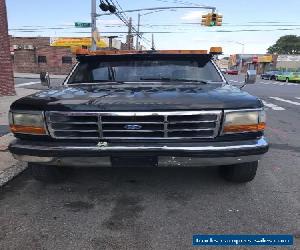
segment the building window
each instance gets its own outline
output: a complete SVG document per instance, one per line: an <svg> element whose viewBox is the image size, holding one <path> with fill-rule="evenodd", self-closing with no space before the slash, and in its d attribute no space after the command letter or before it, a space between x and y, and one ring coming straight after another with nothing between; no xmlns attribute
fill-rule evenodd
<svg viewBox="0 0 300 250"><path fill-rule="evenodd" d="M47 63L47 59L46 56L38 56L38 63Z"/></svg>
<svg viewBox="0 0 300 250"><path fill-rule="evenodd" d="M65 64L72 64L72 57L68 56L63 56L62 59L62 63Z"/></svg>

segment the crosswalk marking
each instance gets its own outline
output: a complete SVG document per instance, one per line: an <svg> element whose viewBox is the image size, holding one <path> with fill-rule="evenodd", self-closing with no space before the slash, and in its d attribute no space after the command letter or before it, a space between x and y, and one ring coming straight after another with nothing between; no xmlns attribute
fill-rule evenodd
<svg viewBox="0 0 300 250"><path fill-rule="evenodd" d="M14 85L17 87L19 87L26 86L40 83L40 81L38 82L30 82L19 84Z"/></svg>
<svg viewBox="0 0 300 250"><path fill-rule="evenodd" d="M281 110L285 110L285 108L281 107L271 103L269 103L263 100L263 104L267 107L277 111Z"/></svg>
<svg viewBox="0 0 300 250"><path fill-rule="evenodd" d="M275 100L284 102L296 105L300 106L300 103L299 102L295 102L290 100L282 99L284 98L274 97L269 97Z"/></svg>
<svg viewBox="0 0 300 250"><path fill-rule="evenodd" d="M290 86L300 86L300 84L294 83L279 82L271 81L273 82L258 82L259 84L263 84L267 85L271 84L279 86L287 86L285 85Z"/></svg>

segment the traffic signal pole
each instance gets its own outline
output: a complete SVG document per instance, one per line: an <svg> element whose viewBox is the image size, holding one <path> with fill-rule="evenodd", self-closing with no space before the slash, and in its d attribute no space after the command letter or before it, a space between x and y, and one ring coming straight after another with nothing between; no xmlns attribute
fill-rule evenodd
<svg viewBox="0 0 300 250"><path fill-rule="evenodd" d="M97 17L96 8L96 0L91 0L91 50L94 51L97 49L97 46L95 38L95 33L97 32L96 21Z"/></svg>
<svg viewBox="0 0 300 250"><path fill-rule="evenodd" d="M138 35L140 32L140 21L141 15L142 14L138 13L138 17L137 28L136 43L136 50L139 50L139 35Z"/></svg>

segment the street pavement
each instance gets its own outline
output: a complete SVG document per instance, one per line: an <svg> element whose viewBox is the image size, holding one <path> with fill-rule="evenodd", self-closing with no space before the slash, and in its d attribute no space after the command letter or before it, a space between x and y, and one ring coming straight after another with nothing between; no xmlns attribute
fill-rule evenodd
<svg viewBox="0 0 300 250"><path fill-rule="evenodd" d="M278 82L258 79L256 84L246 86L245 90L261 98L266 106L268 127L266 134L270 143L270 150L261 161L256 179L248 184L235 184L229 183L218 177L217 168L159 168L104 168L76 169L66 182L58 184L42 184L32 179L28 170L4 186L0 192L0 249L195 249L191 243L193 234L293 234L295 242L294 246L287 249L300 249L300 100L300 84ZM243 76L226 76L231 84L242 86ZM18 79L16 85L37 80ZM250 249L278 249L275 247L254 248ZM25 88L33 88L36 84L28 84Z"/></svg>

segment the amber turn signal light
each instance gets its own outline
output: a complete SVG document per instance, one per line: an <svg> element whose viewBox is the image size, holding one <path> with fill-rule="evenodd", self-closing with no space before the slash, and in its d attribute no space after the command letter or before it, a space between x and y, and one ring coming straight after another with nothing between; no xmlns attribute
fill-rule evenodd
<svg viewBox="0 0 300 250"><path fill-rule="evenodd" d="M10 125L10 128L13 133L18 133L31 134L42 135L46 134L46 132L45 128L41 127L26 126L18 125Z"/></svg>
<svg viewBox="0 0 300 250"><path fill-rule="evenodd" d="M265 123L257 123L259 124L247 125L233 125L225 126L223 130L224 133L235 133L250 132L254 132L263 131L265 129L266 125Z"/></svg>

